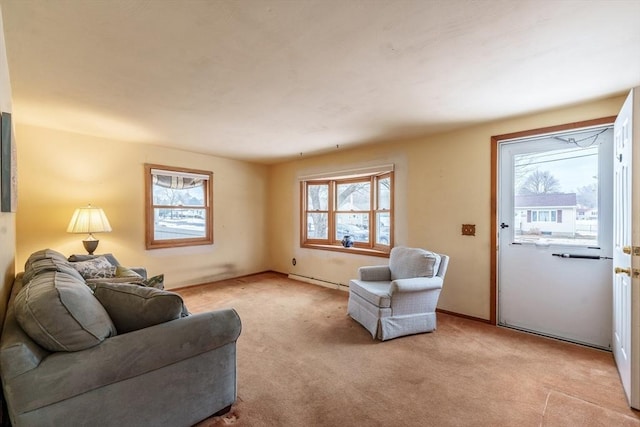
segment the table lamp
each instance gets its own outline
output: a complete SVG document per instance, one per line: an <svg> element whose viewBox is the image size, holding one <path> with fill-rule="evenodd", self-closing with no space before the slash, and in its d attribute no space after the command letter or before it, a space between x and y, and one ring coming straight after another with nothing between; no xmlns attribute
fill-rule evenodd
<svg viewBox="0 0 640 427"><path fill-rule="evenodd" d="M67 228L67 232L72 233L89 233L88 237L83 242L84 247L91 256L98 246L99 240L94 237L92 233L111 232L112 229L104 212L101 208L93 207L90 204L86 207L76 209Z"/></svg>

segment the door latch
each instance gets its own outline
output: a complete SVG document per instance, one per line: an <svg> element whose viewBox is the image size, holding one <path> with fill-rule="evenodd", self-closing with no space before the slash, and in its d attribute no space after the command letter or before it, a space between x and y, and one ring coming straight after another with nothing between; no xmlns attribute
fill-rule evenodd
<svg viewBox="0 0 640 427"><path fill-rule="evenodd" d="M631 276L631 268L614 267L616 268L614 270L615 274L628 274L626 275Z"/></svg>
<svg viewBox="0 0 640 427"><path fill-rule="evenodd" d="M624 246L622 249L623 253L628 254L628 255L633 254L633 256L640 256L640 247L636 246Z"/></svg>

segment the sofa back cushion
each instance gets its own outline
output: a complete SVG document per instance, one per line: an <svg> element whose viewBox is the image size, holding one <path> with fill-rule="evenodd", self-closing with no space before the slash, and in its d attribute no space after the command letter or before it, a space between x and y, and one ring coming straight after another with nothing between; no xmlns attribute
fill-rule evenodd
<svg viewBox="0 0 640 427"><path fill-rule="evenodd" d="M27 260L25 264L25 271L29 269L32 263L45 259L53 259L64 262L66 259L64 255L58 252L51 249L42 249L31 254Z"/></svg>
<svg viewBox="0 0 640 427"><path fill-rule="evenodd" d="M79 272L67 261L58 259L54 257L52 258L44 258L32 261L27 263L23 278L23 283L28 283L36 276L42 273L49 271L53 272L56 271L65 273L76 278L78 280L82 282L83 278Z"/></svg>
<svg viewBox="0 0 640 427"><path fill-rule="evenodd" d="M176 293L136 284L108 283L97 283L94 292L96 298L104 307L113 321L118 332L122 334L180 318L188 315L181 296Z"/></svg>
<svg viewBox="0 0 640 427"><path fill-rule="evenodd" d="M116 330L108 314L86 285L83 280L67 273L56 271L46 271L35 276L19 292L16 296L14 304L16 319L24 331L36 342L42 347L50 351L77 351L86 349L99 344L105 339L116 334Z"/></svg>
<svg viewBox="0 0 640 427"><path fill-rule="evenodd" d="M394 247L391 251L390 256L389 267L391 274L391 280L421 277L432 277L437 275L441 259L439 254L418 248Z"/></svg>

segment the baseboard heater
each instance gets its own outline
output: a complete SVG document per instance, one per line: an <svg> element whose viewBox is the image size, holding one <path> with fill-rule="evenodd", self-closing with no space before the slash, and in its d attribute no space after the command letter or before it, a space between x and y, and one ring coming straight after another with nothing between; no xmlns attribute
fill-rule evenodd
<svg viewBox="0 0 640 427"><path fill-rule="evenodd" d="M304 282L333 289L336 289L344 291L348 291L349 287L346 285L341 284L320 279L304 276L293 274L288 274L288 278Z"/></svg>

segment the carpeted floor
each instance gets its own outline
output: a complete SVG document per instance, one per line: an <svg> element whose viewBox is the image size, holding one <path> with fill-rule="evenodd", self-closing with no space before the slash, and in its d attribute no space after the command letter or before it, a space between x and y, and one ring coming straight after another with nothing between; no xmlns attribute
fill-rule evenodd
<svg viewBox="0 0 640 427"><path fill-rule="evenodd" d="M242 318L243 330L238 342L238 399L230 413L202 421L197 427L234 425L241 426L634 426L640 426L640 413L628 408L611 353L604 352L488 325L484 323L439 313L436 332L400 338L385 342L374 341L366 330L346 315L347 293L295 281L274 272L179 290L191 312L198 312L225 307L234 307Z"/></svg>

